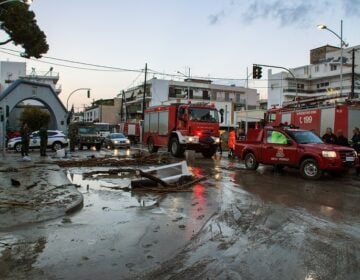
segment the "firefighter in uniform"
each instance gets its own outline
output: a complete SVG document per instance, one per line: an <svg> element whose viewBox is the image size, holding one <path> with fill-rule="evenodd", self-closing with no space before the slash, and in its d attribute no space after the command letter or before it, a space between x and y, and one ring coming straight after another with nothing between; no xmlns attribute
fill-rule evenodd
<svg viewBox="0 0 360 280"><path fill-rule="evenodd" d="M75 151L76 141L76 135L77 131L75 126L71 126L69 132L70 147L70 151L73 152Z"/></svg>
<svg viewBox="0 0 360 280"><path fill-rule="evenodd" d="M228 155L229 157L233 157L234 156L234 152L236 139L236 134L234 128L232 128L234 127L230 128L230 130L228 138L228 146L229 150Z"/></svg>
<svg viewBox="0 0 360 280"><path fill-rule="evenodd" d="M46 156L46 152L48 140L47 128L46 126L42 126L39 131L40 143L40 156Z"/></svg>

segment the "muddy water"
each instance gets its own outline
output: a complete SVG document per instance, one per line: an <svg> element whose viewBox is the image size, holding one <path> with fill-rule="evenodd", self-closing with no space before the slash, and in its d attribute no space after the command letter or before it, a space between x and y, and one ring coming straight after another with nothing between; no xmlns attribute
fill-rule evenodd
<svg viewBox="0 0 360 280"><path fill-rule="evenodd" d="M83 179L82 173L102 169L96 168L66 170L68 177L74 184L80 185L79 190L84 196L84 208L78 212L60 219L49 222L18 229L14 231L2 234L0 240L13 245L11 250L0 247L3 254L0 263L7 269L0 272L0 279L114 279L131 278L144 271L151 270L172 256L174 252L182 249L201 228L217 209L216 194L213 187L203 184L198 184L189 192L162 195L154 194L135 194L127 191L117 190L112 190L111 187L128 187L132 178L125 175L118 177L105 177L100 175L95 178ZM202 171L199 167L191 169L197 174L201 175ZM214 181L211 185L215 186L218 182ZM21 264L15 266L16 260Z"/></svg>
<svg viewBox="0 0 360 280"><path fill-rule="evenodd" d="M101 176L95 179L83 179L81 174L94 169L69 169L67 174L75 184L79 184L85 200L84 208L75 214L50 222L17 229L11 232L2 233L0 241L13 244L12 248L1 246L0 279L199 279L359 279L360 241L360 183L355 179L326 177L317 182L306 181L300 178L296 170L287 170L283 173L274 173L271 168L260 168L255 172L246 171L240 163L217 157L209 161L190 154L187 159L190 171L196 175L206 176L207 180L193 187L191 192L161 195L153 194L137 194L108 188L129 185L131 178L124 176L120 178L108 178Z"/></svg>

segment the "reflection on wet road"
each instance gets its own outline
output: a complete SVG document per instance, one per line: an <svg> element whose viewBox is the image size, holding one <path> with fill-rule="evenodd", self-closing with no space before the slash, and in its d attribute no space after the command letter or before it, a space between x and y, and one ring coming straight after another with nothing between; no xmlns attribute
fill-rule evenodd
<svg viewBox="0 0 360 280"><path fill-rule="evenodd" d="M102 177L83 179L81 174L91 169L68 169L68 176L84 195L84 208L75 214L49 222L0 233L0 241L11 245L11 252L7 246L0 246L0 253L1 279L205 279L358 279L360 269L358 265L360 258L360 205L360 183L353 178L336 179L329 177L317 182L302 180L296 171L289 170L280 174L274 173L271 168L261 168L256 172L245 171L241 163L217 157L211 160L193 157L188 160L192 174L207 176L207 180L194 186L192 191L162 195L154 194L138 194L111 188L129 186L131 178L124 176L114 178Z"/></svg>

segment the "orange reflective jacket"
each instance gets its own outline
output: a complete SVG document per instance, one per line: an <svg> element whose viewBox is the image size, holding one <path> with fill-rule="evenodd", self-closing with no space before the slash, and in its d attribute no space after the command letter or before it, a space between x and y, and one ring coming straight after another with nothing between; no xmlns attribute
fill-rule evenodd
<svg viewBox="0 0 360 280"><path fill-rule="evenodd" d="M231 131L229 134L228 141L228 147L231 149L235 149L236 135L235 131Z"/></svg>

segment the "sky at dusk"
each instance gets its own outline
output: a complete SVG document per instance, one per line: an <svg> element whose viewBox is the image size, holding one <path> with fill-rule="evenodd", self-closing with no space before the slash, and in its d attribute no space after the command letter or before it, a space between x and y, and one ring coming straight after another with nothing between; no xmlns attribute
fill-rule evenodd
<svg viewBox="0 0 360 280"><path fill-rule="evenodd" d="M190 67L192 76L246 79L246 68L251 72L253 63L276 65L290 68L309 64L309 50L326 44L340 46L340 40L326 30L317 30L316 25L322 23L340 35L340 22L343 18L343 39L351 46L360 44L360 0L319 0L315 1L243 0L133 0L129 1L119 0L34 0L31 6L40 27L46 34L50 49L46 56L89 63L136 70L142 70L147 61L149 69L176 75L177 70L184 73ZM112 98L131 85L141 83L145 77L142 73L122 71L94 71L69 68L51 63L63 64L80 67L93 68L43 58L39 60L50 64L26 60L28 73L33 66L38 71L46 71L52 66L55 72L59 72L62 89L60 97L65 103L69 93L78 88L85 87L91 88L92 99ZM69 103L79 107L91 104L84 91L73 95ZM250 82L249 86L258 88L262 95L266 93L266 82ZM0 60L23 61L25 60L0 52ZM22 50L9 44L1 47ZM230 81L239 85L244 85L244 81ZM0 34L1 39L7 38L5 34ZM228 81L218 81L224 83Z"/></svg>

